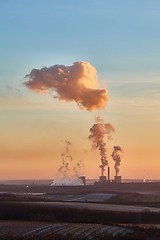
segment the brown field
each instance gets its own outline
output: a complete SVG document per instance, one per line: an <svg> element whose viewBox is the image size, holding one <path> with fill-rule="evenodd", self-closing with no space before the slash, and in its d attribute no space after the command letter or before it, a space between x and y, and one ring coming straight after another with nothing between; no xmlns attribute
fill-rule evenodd
<svg viewBox="0 0 160 240"><path fill-rule="evenodd" d="M123 236L127 234L131 234L132 230L128 227L117 226L113 226L98 224L87 224L77 223L79 224L71 223L47 223L35 222L31 222L23 221L25 222L11 221L0 221L0 226L1 230L0 235L1 238L6 236L11 237L11 236L15 238L21 237L23 239L34 239L38 238L42 239L52 234L52 235L65 237L73 235L72 236L72 238L79 239L97 239L101 236L106 234L110 234L110 236Z"/></svg>
<svg viewBox="0 0 160 240"><path fill-rule="evenodd" d="M40 185L27 187L23 185L0 185L0 239L8 240L13 239L41 239L45 240L52 239L68 239L74 239L79 240L83 239L98 240L108 239L106 240L119 239L154 240L160 239L160 183L140 183L131 184L108 184L100 186L85 186L53 187Z"/></svg>

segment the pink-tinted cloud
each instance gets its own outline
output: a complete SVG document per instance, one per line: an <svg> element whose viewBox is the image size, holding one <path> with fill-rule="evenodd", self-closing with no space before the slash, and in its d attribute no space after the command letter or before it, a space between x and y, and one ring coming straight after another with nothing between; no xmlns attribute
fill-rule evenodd
<svg viewBox="0 0 160 240"><path fill-rule="evenodd" d="M96 109L100 109L104 108L108 100L108 98L106 89L98 89L98 79L96 74L96 70L90 63L86 62L76 62L69 66L60 65L56 65L49 67L45 67L41 69L35 69L31 70L30 74L26 75L26 80L24 84L30 89L38 93L47 93L53 90L57 94L56 98L70 102L74 101L78 104L80 108L85 109L89 111Z"/></svg>

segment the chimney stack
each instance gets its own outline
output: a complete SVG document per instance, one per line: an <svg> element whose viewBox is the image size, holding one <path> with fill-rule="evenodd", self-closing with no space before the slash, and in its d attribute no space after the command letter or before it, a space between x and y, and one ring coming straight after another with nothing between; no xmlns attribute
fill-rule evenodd
<svg viewBox="0 0 160 240"><path fill-rule="evenodd" d="M110 182L110 167L108 167L108 182Z"/></svg>

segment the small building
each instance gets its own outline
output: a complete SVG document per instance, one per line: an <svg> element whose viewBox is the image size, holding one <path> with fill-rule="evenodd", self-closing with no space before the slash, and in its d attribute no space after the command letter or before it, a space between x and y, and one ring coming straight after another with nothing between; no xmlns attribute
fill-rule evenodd
<svg viewBox="0 0 160 240"><path fill-rule="evenodd" d="M81 176L78 178L82 181L83 185L86 185L86 181L85 176Z"/></svg>
<svg viewBox="0 0 160 240"><path fill-rule="evenodd" d="M100 176L99 181L101 183L105 183L106 181L106 176Z"/></svg>

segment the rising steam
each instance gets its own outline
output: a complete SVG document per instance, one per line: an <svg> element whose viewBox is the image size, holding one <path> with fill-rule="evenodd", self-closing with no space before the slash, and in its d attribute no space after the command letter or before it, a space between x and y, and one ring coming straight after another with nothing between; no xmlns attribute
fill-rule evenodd
<svg viewBox="0 0 160 240"><path fill-rule="evenodd" d="M97 119L96 117L96 122L90 129L90 134L88 138L92 141L92 148L94 151L97 147L98 148L101 156L101 165L100 165L102 176L104 176L105 166L109 165L108 164L107 155L107 149L105 140L105 136L107 136L107 139L110 140L113 132L114 132L114 130L113 126L109 123L104 123L102 119L99 116Z"/></svg>
<svg viewBox="0 0 160 240"><path fill-rule="evenodd" d="M61 166L58 170L58 178L53 181L52 186L59 185L81 185L83 184L81 179L79 178L82 165L82 160L76 162L72 156L71 151L72 144L70 141L66 140L64 142L64 149L61 155L61 161L62 159Z"/></svg>
<svg viewBox="0 0 160 240"><path fill-rule="evenodd" d="M115 163L114 167L115 169L116 176L118 176L120 163L121 163L121 153L123 152L121 147L119 146L114 146L114 151L113 149L112 155L111 155Z"/></svg>
<svg viewBox="0 0 160 240"><path fill-rule="evenodd" d="M24 84L30 89L38 93L47 93L53 90L57 94L56 98L60 100L64 100L68 102L72 102L73 101L77 103L80 108L85 109L89 111L96 109L100 109L104 108L108 99L107 93L106 89L98 89L98 81L96 73L96 69L88 62L76 62L69 66L60 65L56 65L49 67L44 67L40 69L32 69L30 73L24 77L28 80Z"/></svg>
<svg viewBox="0 0 160 240"><path fill-rule="evenodd" d="M70 148L72 145L70 141L65 140L65 145L64 150L61 155L62 163L61 167L58 170L61 175L62 175L62 179L66 179L68 178L67 174L68 176L69 168L69 161L70 163L73 159L70 152Z"/></svg>

